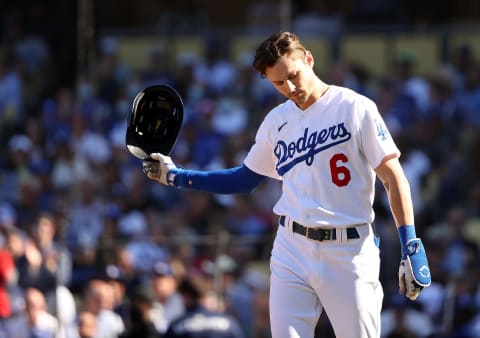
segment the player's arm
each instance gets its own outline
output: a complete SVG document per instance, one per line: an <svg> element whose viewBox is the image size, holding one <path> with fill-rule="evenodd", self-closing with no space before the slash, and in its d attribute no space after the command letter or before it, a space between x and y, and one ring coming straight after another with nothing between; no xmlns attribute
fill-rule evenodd
<svg viewBox="0 0 480 338"><path fill-rule="evenodd" d="M390 206L397 228L409 224L414 225L414 214L409 183L399 162L397 155L386 156L382 163L374 170L382 182L388 196Z"/></svg>
<svg viewBox="0 0 480 338"><path fill-rule="evenodd" d="M416 299L423 288L429 286L431 282L430 272L426 255L421 239L417 238L414 223L414 213L410 190L410 186L396 154L385 158L375 171L382 182L387 192L390 206L397 228L400 240L402 257L399 270L399 279L400 293L404 294L412 300Z"/></svg>
<svg viewBox="0 0 480 338"><path fill-rule="evenodd" d="M232 168L209 171L202 171L188 170L177 168L172 170L171 174L174 174L173 185L178 188L188 188L220 194L250 193L265 177L254 172L244 165Z"/></svg>
<svg viewBox="0 0 480 338"><path fill-rule="evenodd" d="M177 168L170 157L159 154L151 154L151 158L156 162L148 161L143 161L144 172L146 172L148 177L165 185L173 186L179 188L187 188L220 194L250 193L265 177L254 172L244 165L233 168L209 171L186 170L186 169Z"/></svg>

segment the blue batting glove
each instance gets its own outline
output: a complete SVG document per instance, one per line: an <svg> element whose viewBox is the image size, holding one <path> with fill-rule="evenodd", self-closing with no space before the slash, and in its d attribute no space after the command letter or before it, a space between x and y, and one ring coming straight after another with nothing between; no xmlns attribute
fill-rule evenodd
<svg viewBox="0 0 480 338"><path fill-rule="evenodd" d="M399 270L399 285L400 293L412 300L416 299L424 287L428 287L431 283L431 276L428 262L423 244L420 238L417 238L415 232L415 228L412 224L398 227L398 232L401 245L401 253L402 255Z"/></svg>

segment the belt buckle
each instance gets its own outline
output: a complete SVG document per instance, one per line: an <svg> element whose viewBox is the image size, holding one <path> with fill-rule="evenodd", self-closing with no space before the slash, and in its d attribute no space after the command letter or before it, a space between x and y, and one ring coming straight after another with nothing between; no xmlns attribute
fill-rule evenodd
<svg viewBox="0 0 480 338"><path fill-rule="evenodd" d="M327 240L331 240L331 230L329 229L315 228L306 227L306 233L305 235L307 238L322 242L322 241ZM310 230L312 231L310 236Z"/></svg>
<svg viewBox="0 0 480 338"><path fill-rule="evenodd" d="M329 229L320 229L321 235L321 241L326 240L331 240L331 231L333 230Z"/></svg>

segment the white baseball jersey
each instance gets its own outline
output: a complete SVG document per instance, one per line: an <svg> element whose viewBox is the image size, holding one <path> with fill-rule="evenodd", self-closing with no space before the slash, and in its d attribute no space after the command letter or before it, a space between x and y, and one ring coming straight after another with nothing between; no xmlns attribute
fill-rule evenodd
<svg viewBox="0 0 480 338"><path fill-rule="evenodd" d="M281 196L273 210L277 215L285 215L298 222L307 226L327 225L331 226L344 227L354 224L371 223L374 218L373 205L375 176L374 170L386 156L400 153L387 129L383 120L374 102L367 98L346 88L331 85L324 95L316 102L305 110L301 110L290 99L269 112L258 129L255 141L244 162L247 167L257 173L277 179L283 180Z"/></svg>

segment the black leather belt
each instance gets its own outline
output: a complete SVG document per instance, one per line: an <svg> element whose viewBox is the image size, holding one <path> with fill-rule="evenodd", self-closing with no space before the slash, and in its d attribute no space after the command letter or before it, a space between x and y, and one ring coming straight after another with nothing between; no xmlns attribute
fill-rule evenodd
<svg viewBox="0 0 480 338"><path fill-rule="evenodd" d="M297 233L306 237L310 239L319 241L330 240L336 240L336 228L332 228L328 229L324 228L318 228L306 227L294 221L292 223L292 228L293 232ZM347 239L356 239L361 238L355 226L346 228ZM280 216L279 223L281 226L285 226L285 222L286 218L285 216Z"/></svg>

